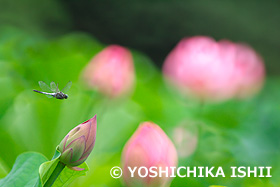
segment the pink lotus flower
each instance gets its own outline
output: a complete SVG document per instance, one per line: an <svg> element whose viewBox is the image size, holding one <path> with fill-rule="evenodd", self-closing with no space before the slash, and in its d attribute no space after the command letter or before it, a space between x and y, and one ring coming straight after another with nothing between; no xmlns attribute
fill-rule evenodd
<svg viewBox="0 0 280 187"><path fill-rule="evenodd" d="M163 70L164 75L167 81L178 89L181 93L195 96L201 100L221 101L235 97L238 95L249 95L259 89L264 76L264 70L262 61L252 49L243 45L226 42L217 42L211 38L202 36L195 37L187 38L182 39L174 49L170 53L167 57L164 63Z"/></svg>
<svg viewBox="0 0 280 187"><path fill-rule="evenodd" d="M91 152L94 146L96 137L96 126L97 128L96 116L94 116L94 117L83 123L77 126L68 133L58 146L58 149L61 153L60 161L70 167L78 166L79 165L83 163L87 158Z"/></svg>
<svg viewBox="0 0 280 187"><path fill-rule="evenodd" d="M88 65L85 70L84 75L85 80L89 86L96 89L100 92L110 97L118 97L128 93L132 90L134 83L135 75L134 70L133 59L131 54L129 50L123 47L116 45L111 45L106 48L96 55L91 61Z"/></svg>
<svg viewBox="0 0 280 187"><path fill-rule="evenodd" d="M123 174L124 180L127 186L167 186L170 182L172 178L164 177L140 177L135 171L135 176L131 177L128 167L139 167L143 166L147 168L153 167L157 167L168 168L177 166L177 153L175 147L171 141L160 127L155 124L151 122L143 122L139 127L130 139L126 144L122 153L122 158ZM169 176L171 172L169 169Z"/></svg>
<svg viewBox="0 0 280 187"><path fill-rule="evenodd" d="M235 75L237 87L236 96L239 97L244 97L252 95L256 93L261 89L264 82L265 74L265 70L262 58L250 47L246 45L242 44L236 44L229 41L224 40L219 42L222 48L223 47L224 48L229 52L227 53L231 53L233 62L235 65Z"/></svg>

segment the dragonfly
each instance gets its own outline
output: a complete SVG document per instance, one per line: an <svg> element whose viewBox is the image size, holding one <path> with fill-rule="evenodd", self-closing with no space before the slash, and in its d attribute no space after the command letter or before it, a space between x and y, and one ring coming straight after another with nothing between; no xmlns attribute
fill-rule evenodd
<svg viewBox="0 0 280 187"><path fill-rule="evenodd" d="M73 82L69 81L64 88L60 91L57 84L55 82L51 82L49 87L45 82L42 81L40 81L38 82L40 87L43 91L33 90L35 92L43 94L50 98L63 99L67 99L69 95L65 94L70 88Z"/></svg>

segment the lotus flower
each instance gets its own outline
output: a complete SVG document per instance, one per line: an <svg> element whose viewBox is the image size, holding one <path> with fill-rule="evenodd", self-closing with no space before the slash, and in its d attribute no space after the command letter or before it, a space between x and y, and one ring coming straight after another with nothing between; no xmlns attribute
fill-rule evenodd
<svg viewBox="0 0 280 187"><path fill-rule="evenodd" d="M131 54L129 50L123 47L116 45L111 45L106 48L96 55L90 62L86 68L84 72L84 78L87 84L92 88L96 89L103 94L112 98L115 98L124 95L128 93L132 90L134 83L135 75L134 70L133 59Z"/></svg>
<svg viewBox="0 0 280 187"><path fill-rule="evenodd" d="M95 143L96 135L96 126L97 128L96 116L94 116L94 117L83 123L77 126L69 132L61 142L58 147L58 149L61 153L60 161L69 167L73 167L77 166L81 164L87 159L93 148Z"/></svg>
<svg viewBox="0 0 280 187"><path fill-rule="evenodd" d="M258 92L262 87L264 82L265 74L265 70L263 61L259 54L258 54L249 46L244 44L234 43L229 41L223 40L218 43L223 47L223 48L227 50L230 55L235 66L235 71L236 93L236 97L246 97L254 94Z"/></svg>
<svg viewBox="0 0 280 187"><path fill-rule="evenodd" d="M168 186L172 178L166 177L157 177L153 178L148 176L143 178L139 176L135 171L135 176L131 178L130 170L129 172L128 167L134 168L143 166L149 169L151 166L157 167L168 168L177 166L177 153L175 148L173 144L161 128L157 125L151 122L143 122L139 127L133 135L126 144L122 153L122 162L124 182L125 182L127 186L158 186ZM169 169L169 176L171 172Z"/></svg>
<svg viewBox="0 0 280 187"><path fill-rule="evenodd" d="M197 37L186 38L182 39L174 49L170 52L165 61L163 67L163 74L168 83L176 87L179 91L185 95L195 96L201 100L216 101L221 101L242 95L249 95L258 91L262 84L264 75L264 70L263 63L261 59L254 50L247 46L224 41L218 42L209 37L201 36L195 36Z"/></svg>

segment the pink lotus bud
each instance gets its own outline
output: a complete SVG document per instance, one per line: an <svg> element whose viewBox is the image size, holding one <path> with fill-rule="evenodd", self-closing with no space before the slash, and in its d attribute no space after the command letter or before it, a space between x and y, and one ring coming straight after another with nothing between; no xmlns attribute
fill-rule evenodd
<svg viewBox="0 0 280 187"><path fill-rule="evenodd" d="M133 87L135 77L133 60L132 56L129 50L123 47L116 45L110 45L99 53L92 59L88 65L85 70L84 75L85 80L89 86L110 97L116 97L121 96L131 91Z"/></svg>
<svg viewBox="0 0 280 187"><path fill-rule="evenodd" d="M175 48L169 54L164 62L163 71L166 80L177 88L184 94L190 95L190 94L195 96L202 100L224 100L233 97L236 88L230 84L231 81L234 75L234 66L231 61L227 60L218 43L210 37L198 36L197 37L185 38L181 40Z"/></svg>
<svg viewBox="0 0 280 187"><path fill-rule="evenodd" d="M97 128L96 116L94 116L94 117L83 123L77 126L69 132L61 142L58 147L58 149L61 153L60 161L70 167L77 166L83 163L87 158L91 152L94 146L96 137L96 126Z"/></svg>
<svg viewBox="0 0 280 187"><path fill-rule="evenodd" d="M172 136L172 139L174 143L177 150L178 156L181 158L185 158L193 154L195 151L197 147L198 141L198 132L197 123L196 123L189 121L184 121L174 128Z"/></svg>
<svg viewBox="0 0 280 187"><path fill-rule="evenodd" d="M245 97L254 94L260 90L263 84L265 76L265 70L262 58L250 47L246 45L242 44L235 44L228 41L222 41L220 42L222 46L227 48L232 54L234 54L233 60L235 64L235 74L237 87L236 96L239 97Z"/></svg>
<svg viewBox="0 0 280 187"><path fill-rule="evenodd" d="M145 122L140 125L136 131L130 139L126 144L122 153L122 158L123 174L124 180L127 186L166 186L171 182L171 178L167 177L165 173L162 174L162 177L159 177L159 166L165 171L168 166L168 176L172 175L171 174L171 167L177 167L177 155L176 150L173 144L161 128L157 125L151 122ZM134 168L135 167L141 167L141 166L145 167L149 170L153 166L158 168L156 170L158 174L157 177L148 177L151 173L150 170L148 176L144 177L139 176L137 170L134 174L134 177L132 177L128 167ZM145 175L145 171L141 171L141 176Z"/></svg>

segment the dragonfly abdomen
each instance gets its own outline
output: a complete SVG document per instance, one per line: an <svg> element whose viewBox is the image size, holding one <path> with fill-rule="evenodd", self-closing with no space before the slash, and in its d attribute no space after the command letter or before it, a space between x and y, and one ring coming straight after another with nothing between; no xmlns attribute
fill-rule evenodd
<svg viewBox="0 0 280 187"><path fill-rule="evenodd" d="M48 95L55 97L55 93L51 93L43 92L36 90L32 90L35 92L43 94Z"/></svg>

